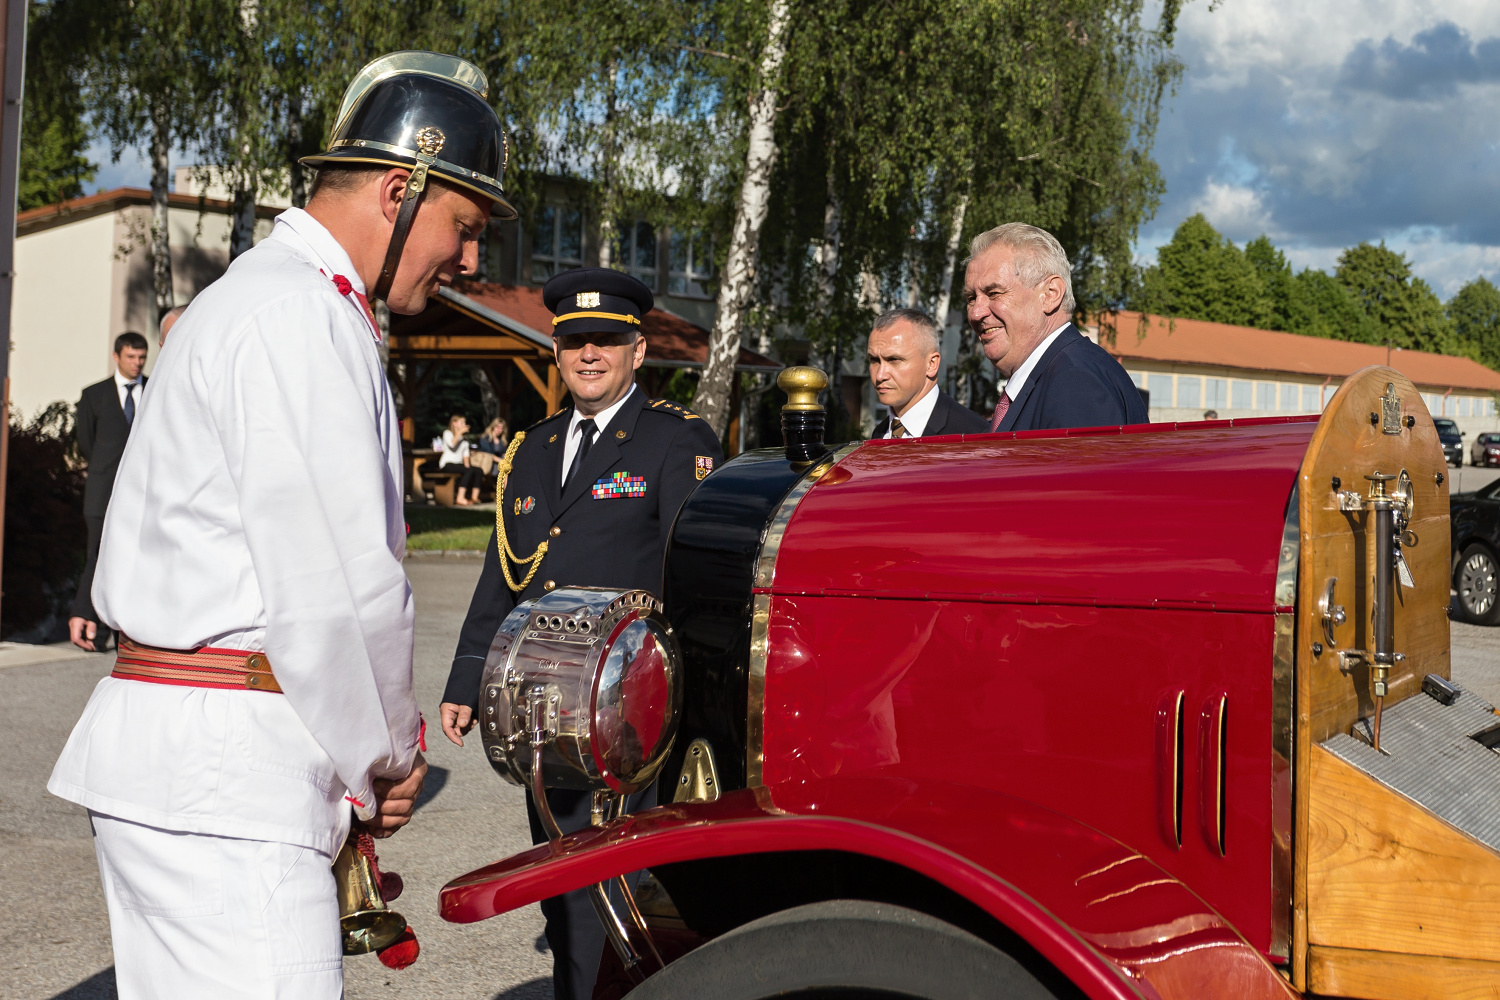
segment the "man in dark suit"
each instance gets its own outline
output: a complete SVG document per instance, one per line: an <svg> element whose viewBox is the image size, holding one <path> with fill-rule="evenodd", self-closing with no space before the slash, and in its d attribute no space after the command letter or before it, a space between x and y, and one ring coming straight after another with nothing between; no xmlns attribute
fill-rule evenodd
<svg viewBox="0 0 1500 1000"><path fill-rule="evenodd" d="M84 508L88 532L86 564L70 611L69 628L71 642L88 651L104 650L110 635L109 628L99 623L90 594L107 509L116 473L146 380L142 372L147 357L148 343L140 333L124 332L114 342L115 371L111 377L85 388L76 409L76 434L80 451L88 464Z"/></svg>
<svg viewBox="0 0 1500 1000"><path fill-rule="evenodd" d="M941 360L940 330L936 322L920 310L903 308L890 310L877 318L868 340L867 355L871 381L880 402L889 407L889 413L875 427L872 438L898 438L986 432L989 422L958 403L936 386Z"/></svg>
<svg viewBox="0 0 1500 1000"><path fill-rule="evenodd" d="M684 499L723 458L718 438L698 415L669 400L649 400L633 381L646 352L639 321L653 306L652 292L637 279L611 269L590 268L565 271L546 283L542 298L554 315L555 356L572 404L516 436L507 455L513 465L497 496L510 550L524 560L502 565L495 533L459 639L440 711L445 734L457 745L474 723L485 657L499 625L514 606L560 587L585 586L661 591L664 554L671 526ZM585 889L541 902L554 961L554 992L558 1000L590 1000L606 938ZM564 833L590 825L590 792L550 789L546 799ZM540 844L547 839L528 795L533 839ZM654 788L638 797L632 797L631 809L654 803Z"/></svg>
<svg viewBox="0 0 1500 1000"><path fill-rule="evenodd" d="M1007 383L998 401L988 429L1002 431L1118 425L1148 422L1147 410L1138 391L1118 361L1082 335L1069 320L1075 305L1069 260L1057 239L1043 229L1019 223L1007 223L981 234L972 241L965 279L967 318L988 358Z"/></svg>

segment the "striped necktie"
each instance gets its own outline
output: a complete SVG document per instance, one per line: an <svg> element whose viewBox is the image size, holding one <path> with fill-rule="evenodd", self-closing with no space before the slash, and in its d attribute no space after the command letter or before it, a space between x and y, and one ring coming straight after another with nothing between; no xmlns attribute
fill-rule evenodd
<svg viewBox="0 0 1500 1000"><path fill-rule="evenodd" d="M1011 399L1005 391L1002 391L995 407L990 425L990 432L997 432L1007 412L1011 403Z"/></svg>
<svg viewBox="0 0 1500 1000"><path fill-rule="evenodd" d="M908 436L908 432L906 428L898 417L892 416L891 423L890 436L895 439L904 438Z"/></svg>

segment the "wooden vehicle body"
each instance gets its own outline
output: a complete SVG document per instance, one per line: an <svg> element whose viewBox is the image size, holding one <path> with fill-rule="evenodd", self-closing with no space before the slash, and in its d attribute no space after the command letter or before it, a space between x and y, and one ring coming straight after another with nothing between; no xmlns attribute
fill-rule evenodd
<svg viewBox="0 0 1500 1000"><path fill-rule="evenodd" d="M802 464L770 450L739 457L707 478L678 515L662 595L687 670L681 727L662 781L664 803L455 879L443 892L443 916L467 922L644 867L661 880L688 948L787 908L842 897L893 903L960 926L1019 959L1042 979L1092 997L1277 997L1301 992L1389 1000L1434 996L1486 996L1500 978L1500 853L1457 820L1442 817L1365 768L1349 734L1367 734L1376 709L1377 652L1388 676L1380 708L1395 719L1429 674L1448 679L1448 493L1443 452L1420 395L1398 372L1372 368L1348 380L1323 416L869 442ZM1402 562L1386 595L1392 626L1378 638L1376 508L1396 512Z"/></svg>

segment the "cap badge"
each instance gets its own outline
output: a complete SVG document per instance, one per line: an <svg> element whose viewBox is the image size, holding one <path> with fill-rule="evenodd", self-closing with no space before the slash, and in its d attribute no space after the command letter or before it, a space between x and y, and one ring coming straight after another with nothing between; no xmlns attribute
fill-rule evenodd
<svg viewBox="0 0 1500 1000"><path fill-rule="evenodd" d="M581 292L576 294L576 308L581 309L593 309L598 308L601 304L601 294L596 291L592 292Z"/></svg>
<svg viewBox="0 0 1500 1000"><path fill-rule="evenodd" d="M433 126L426 126L417 131L414 137L415 144L419 152L427 156L435 156L442 148L446 140L445 134L438 128Z"/></svg>

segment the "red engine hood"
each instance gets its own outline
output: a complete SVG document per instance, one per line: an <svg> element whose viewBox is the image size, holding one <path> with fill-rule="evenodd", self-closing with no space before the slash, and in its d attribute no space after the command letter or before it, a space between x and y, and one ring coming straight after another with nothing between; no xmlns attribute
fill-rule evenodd
<svg viewBox="0 0 1500 1000"><path fill-rule="evenodd" d="M1161 606L1226 611L1273 611L1275 579L1286 504L1318 418L1301 417L867 442L839 463L801 501L787 529L775 567L773 591L780 594L827 594L1130 607Z"/></svg>

